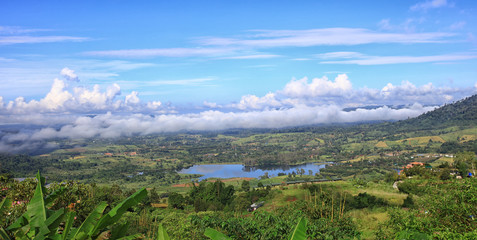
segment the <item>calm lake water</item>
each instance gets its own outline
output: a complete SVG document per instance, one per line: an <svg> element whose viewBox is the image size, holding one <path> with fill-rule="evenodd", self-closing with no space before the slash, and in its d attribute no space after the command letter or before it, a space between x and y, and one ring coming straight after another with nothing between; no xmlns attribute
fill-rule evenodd
<svg viewBox="0 0 477 240"><path fill-rule="evenodd" d="M241 177L258 178L263 175L267 171L269 176L276 176L280 173L292 173L293 171L297 172L297 169L304 169L307 176L312 169L313 175L321 170L320 169L325 167L325 164L306 163L308 164L286 167L273 167L255 168L245 167L240 164L217 164L195 165L191 167L186 169L182 169L179 173L190 174L198 174L205 175L200 178L202 180L208 178L228 178Z"/></svg>

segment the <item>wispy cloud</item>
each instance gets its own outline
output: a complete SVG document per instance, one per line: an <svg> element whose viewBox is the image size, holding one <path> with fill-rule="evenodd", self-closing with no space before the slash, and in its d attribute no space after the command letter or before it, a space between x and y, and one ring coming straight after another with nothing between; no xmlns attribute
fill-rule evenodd
<svg viewBox="0 0 477 240"><path fill-rule="evenodd" d="M25 44L43 43L64 42L79 42L86 41L91 39L87 37L68 36L58 35L46 35L38 36L32 35L33 33L44 32L49 32L54 30L46 29L31 29L13 26L0 26L0 45Z"/></svg>
<svg viewBox="0 0 477 240"><path fill-rule="evenodd" d="M466 23L465 21L461 21L457 22L453 24L449 27L452 30L459 30L463 28L465 28L463 27L467 24Z"/></svg>
<svg viewBox="0 0 477 240"><path fill-rule="evenodd" d="M420 43L441 43L450 42L456 34L451 32L420 32L422 33L408 32L403 33L397 32L383 32L360 28L323 28L321 29L295 30L253 30L251 34L237 38L209 37L198 38L196 41L197 47L193 48L188 47L168 48L132 49L127 49L96 51L88 51L83 53L83 55L101 57L130 58L179 57L208 57L220 59L264 59L281 57L281 55L270 53L261 53L256 50L267 48L294 47L306 47L334 45L356 45L380 43L399 43L403 44ZM383 25L389 25L389 20L384 20ZM303 60L307 58L297 58L294 60Z"/></svg>
<svg viewBox="0 0 477 240"><path fill-rule="evenodd" d="M4 58L5 57L0 57L0 62L9 62L14 61L14 59Z"/></svg>
<svg viewBox="0 0 477 240"><path fill-rule="evenodd" d="M281 57L280 55L268 54L257 54L253 55L245 55L237 56L223 57L220 59L261 59L274 58Z"/></svg>
<svg viewBox="0 0 477 240"><path fill-rule="evenodd" d="M327 52L329 53L318 54L314 56L320 59L333 59L342 58L346 59L353 58L360 58L364 56L362 53L354 52Z"/></svg>
<svg viewBox="0 0 477 240"><path fill-rule="evenodd" d="M308 58L294 58L290 60L295 61L309 61L314 59Z"/></svg>
<svg viewBox="0 0 477 240"><path fill-rule="evenodd" d="M346 64L369 65L377 65L394 64L417 63L439 62L460 61L464 60L477 59L477 53L461 54L450 54L427 56L371 56L353 52L333 52L331 53L320 54L316 56L321 59L340 59L336 60L321 61L320 64Z"/></svg>
<svg viewBox="0 0 477 240"><path fill-rule="evenodd" d="M0 35L6 35L23 34L27 33L40 32L51 31L53 30L47 29L30 29L14 26L0 26Z"/></svg>
<svg viewBox="0 0 477 240"><path fill-rule="evenodd" d="M412 33L388 33L378 32L366 29L358 28L324 28L322 29L296 30L257 30L258 33L248 38L204 38L200 40L200 44L212 46L243 46L260 48L283 47L305 47L325 45L355 45L375 43L426 43L447 42L448 38L456 35L452 33L438 32Z"/></svg>
<svg viewBox="0 0 477 240"><path fill-rule="evenodd" d="M160 85L184 85L182 86L188 85L195 86L208 82L216 80L216 78L210 77L208 78L197 78L191 79L171 80L162 80L151 82L149 84L157 86Z"/></svg>
<svg viewBox="0 0 477 240"><path fill-rule="evenodd" d="M451 5L446 1L448 0L427 0L429 1L421 2L420 2L410 7L410 10L414 11L418 11L421 10L425 11L429 9L438 8L447 6Z"/></svg>
<svg viewBox="0 0 477 240"><path fill-rule="evenodd" d="M117 57L135 58L154 57L183 57L206 56L219 56L230 53L234 51L234 49L228 48L159 48L155 49L139 49L117 50L97 51L93 51L85 52L84 54L92 56Z"/></svg>
<svg viewBox="0 0 477 240"><path fill-rule="evenodd" d="M79 42L89 40L89 38L83 37L61 36L0 36L0 45L22 44L29 43L41 43L62 42L68 41Z"/></svg>

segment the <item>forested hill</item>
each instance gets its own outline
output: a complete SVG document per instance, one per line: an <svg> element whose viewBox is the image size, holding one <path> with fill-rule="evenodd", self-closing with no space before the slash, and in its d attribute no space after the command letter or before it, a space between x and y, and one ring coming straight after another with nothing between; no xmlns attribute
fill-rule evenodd
<svg viewBox="0 0 477 240"><path fill-rule="evenodd" d="M451 104L447 104L434 110L423 114L415 118L400 121L392 123L383 124L382 127L387 128L391 128L396 131L425 130L443 128L451 126L469 127L473 127L477 126L477 95L474 95Z"/></svg>

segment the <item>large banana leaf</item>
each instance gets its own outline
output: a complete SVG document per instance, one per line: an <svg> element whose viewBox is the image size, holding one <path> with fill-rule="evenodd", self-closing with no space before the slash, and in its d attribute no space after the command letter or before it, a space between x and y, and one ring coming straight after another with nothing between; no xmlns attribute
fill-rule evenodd
<svg viewBox="0 0 477 240"><path fill-rule="evenodd" d="M207 228L204 233L204 235L208 237L213 240L231 240L231 238L222 233L211 228Z"/></svg>
<svg viewBox="0 0 477 240"><path fill-rule="evenodd" d="M170 240L169 236L163 227L163 226L164 225L160 224L158 229L158 233L157 240Z"/></svg>
<svg viewBox="0 0 477 240"><path fill-rule="evenodd" d="M43 187L44 179L38 171L36 177L38 181L34 194L32 198L27 206L27 211L20 217L10 226L6 230L18 230L15 235L17 238L21 238L29 236L29 238L36 236L39 232L45 233L49 233L49 229L45 223L47 217L47 210L45 207L44 196L45 188Z"/></svg>
<svg viewBox="0 0 477 240"><path fill-rule="evenodd" d="M102 217L96 225L92 232L93 234L91 235L96 235L99 231L116 222L121 217L123 213L127 211L127 209L133 206L138 204L141 200L147 196L147 189L143 188L130 196L115 207Z"/></svg>
<svg viewBox="0 0 477 240"><path fill-rule="evenodd" d="M123 224L121 224L115 227L111 230L111 234L110 239L120 239L125 238L126 235L128 231L129 223L130 222L126 222Z"/></svg>
<svg viewBox="0 0 477 240"><path fill-rule="evenodd" d="M37 225L41 225L46 219L46 209L44 205L44 201L43 194L45 190L42 184L44 183L44 179L38 171L36 177L38 181L35 191L34 195L30 201L27 207L27 211L20 217L11 225L5 230L10 231L14 231L18 229L22 228L27 225L33 226ZM32 224L32 216L37 218ZM25 232L25 228L21 232Z"/></svg>
<svg viewBox="0 0 477 240"><path fill-rule="evenodd" d="M307 223L305 218L302 217L294 229L289 238L289 240L306 240L307 238L307 233L306 235L307 226L306 228Z"/></svg>
<svg viewBox="0 0 477 240"><path fill-rule="evenodd" d="M9 198L4 198L0 204L0 214L3 214L4 210L5 211L11 206L12 202Z"/></svg>
<svg viewBox="0 0 477 240"><path fill-rule="evenodd" d="M76 231L72 232L73 234L72 239L82 239L91 238L93 234L93 231L108 204L105 202L101 202L88 216L81 225Z"/></svg>
<svg viewBox="0 0 477 240"><path fill-rule="evenodd" d="M52 237L55 233L56 235L56 231L59 226L61 222L63 222L64 217L65 213L65 209L60 209L56 211L50 216L48 218L45 222L45 224L48 228L48 232L40 232L40 236L47 236Z"/></svg>
<svg viewBox="0 0 477 240"><path fill-rule="evenodd" d="M66 220L64 229L62 233L62 240L66 240L69 234L69 233L74 221L74 216L75 218L76 214L75 212L69 212L66 217Z"/></svg>
<svg viewBox="0 0 477 240"><path fill-rule="evenodd" d="M63 221L64 215L64 208L56 211L47 210L46 206L47 202L52 202L55 198L59 196L59 191L49 196L46 201L44 195L45 197L46 190L44 186L45 180L38 171L36 176L37 184L34 194L27 207L27 211L6 229L9 231L15 231L15 237L20 239L27 238L43 239L49 236L50 238L55 234L59 224Z"/></svg>
<svg viewBox="0 0 477 240"><path fill-rule="evenodd" d="M1 239L6 240L10 240L9 236L8 235L3 228L0 228L0 235Z"/></svg>

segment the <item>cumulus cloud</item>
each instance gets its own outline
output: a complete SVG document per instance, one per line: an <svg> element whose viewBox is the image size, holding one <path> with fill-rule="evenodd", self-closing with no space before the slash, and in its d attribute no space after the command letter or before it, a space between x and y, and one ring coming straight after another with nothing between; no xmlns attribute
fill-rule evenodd
<svg viewBox="0 0 477 240"><path fill-rule="evenodd" d="M325 76L321 78L315 78L310 82L306 77L298 80L293 79L281 90L274 93L269 93L262 97L250 95L243 96L240 102L230 106L242 110L270 109L277 108L288 108L302 105L311 106L336 105L344 107L349 106L384 105L406 105L414 103L418 103L428 105L440 105L444 103L456 100L475 93L475 90L471 88L460 88L436 87L431 83L426 84L421 86L417 86L408 81L404 81L398 85L388 83L380 89L362 88L358 89L354 89L350 80L346 74L339 74L334 80L330 80Z"/></svg>
<svg viewBox="0 0 477 240"><path fill-rule="evenodd" d="M255 110L260 109L264 109L276 107L280 107L283 105L276 98L275 94L273 93L269 93L262 97L258 97L254 95L249 95L243 96L238 104L232 106L237 108L241 110L248 110L252 109Z"/></svg>
<svg viewBox="0 0 477 240"><path fill-rule="evenodd" d="M352 85L348 78L347 74L341 74L336 77L334 81L330 81L326 76L321 78L315 78L309 83L306 77L299 80L293 80L287 84L281 92L283 95L291 97L307 97L330 96L344 96L352 89Z"/></svg>
<svg viewBox="0 0 477 240"><path fill-rule="evenodd" d="M120 88L118 84L113 84L107 88L106 92L101 92L99 85L94 85L93 90L91 90L82 87L78 87L74 88L75 100L81 105L86 105L90 108L95 109L106 109L114 102L114 98L121 94ZM118 107L116 105L113 109Z"/></svg>
<svg viewBox="0 0 477 240"><path fill-rule="evenodd" d="M122 99L120 97L121 93L121 89L119 85L115 83L109 86L104 90L99 85L95 85L91 88L80 86L69 86L65 80L55 79L49 91L43 99L26 101L24 97L18 97L12 101L4 102L3 97L0 98L0 115L7 116L5 115L18 116L24 114L28 114L28 116L35 116L35 114L73 114L104 113L108 111L115 111L119 112L130 111L144 112L152 110L158 110L165 111L160 101L154 101L145 103L141 103L138 91L133 91ZM64 68L60 73L68 79L77 79L78 77L72 69ZM6 118L4 123L16 123L13 121L19 121L15 116L10 118ZM32 120L38 122L46 119L40 118ZM24 121L20 121L21 123L28 121L29 117Z"/></svg>
<svg viewBox="0 0 477 240"><path fill-rule="evenodd" d="M63 77L66 77L64 78L70 81L73 81L78 82L79 80L78 76L73 72L75 71L70 69L66 67L62 69L60 73Z"/></svg>
<svg viewBox="0 0 477 240"><path fill-rule="evenodd" d="M149 109L155 110L161 107L162 105L163 104L159 101L151 101L153 102L149 102L148 101L147 106Z"/></svg>
<svg viewBox="0 0 477 240"><path fill-rule="evenodd" d="M132 91L130 94L125 97L125 104L127 105L134 104L138 104L140 101L138 97L138 92L136 91Z"/></svg>
<svg viewBox="0 0 477 240"><path fill-rule="evenodd" d="M211 109L222 108L222 106L214 102L212 102L205 101L203 102L203 106L204 106Z"/></svg>

